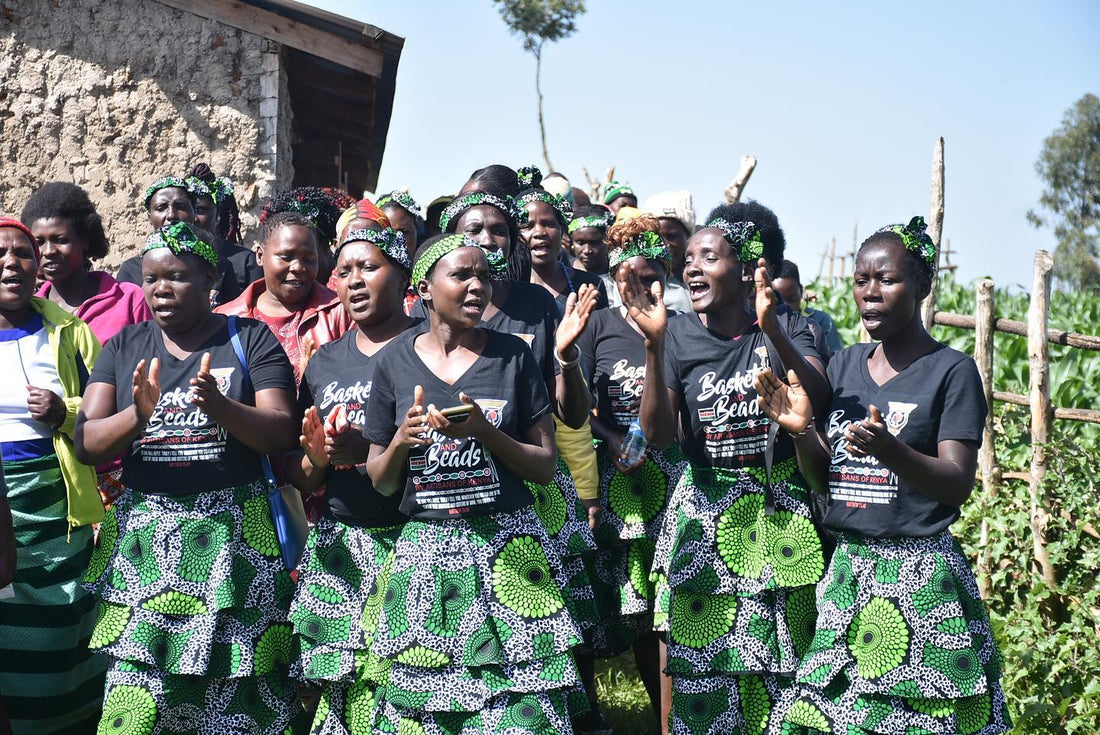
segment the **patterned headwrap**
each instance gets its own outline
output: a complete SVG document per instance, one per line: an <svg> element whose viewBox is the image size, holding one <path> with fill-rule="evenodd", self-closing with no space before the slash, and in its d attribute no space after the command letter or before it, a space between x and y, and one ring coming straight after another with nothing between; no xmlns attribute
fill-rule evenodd
<svg viewBox="0 0 1100 735"><path fill-rule="evenodd" d="M724 237L737 252L740 263L756 263L763 255L764 245L759 228L752 221L740 221L731 223L722 218L715 218L706 223L706 228L718 228L724 233Z"/></svg>
<svg viewBox="0 0 1100 735"><path fill-rule="evenodd" d="M410 214L416 217L422 216L419 206L407 191L395 190L377 199L376 204L380 209L390 204L395 205L405 210Z"/></svg>
<svg viewBox="0 0 1100 735"><path fill-rule="evenodd" d="M192 196L190 187L187 181L178 177L170 176L160 178L157 180L145 190L143 201L144 206L148 208L149 202L153 195L160 190L167 188L179 188L185 190Z"/></svg>
<svg viewBox="0 0 1100 735"><path fill-rule="evenodd" d="M609 229L615 221L615 215L609 210L599 216L586 216L573 219L569 222L568 229L568 233L571 234L577 230L585 228Z"/></svg>
<svg viewBox="0 0 1100 735"><path fill-rule="evenodd" d="M411 276L412 285L426 279L427 274L437 262L451 252L462 247L472 247L480 249L476 242L467 236L460 234L451 234L442 237L419 254L413 266Z"/></svg>
<svg viewBox="0 0 1100 735"><path fill-rule="evenodd" d="M19 220L15 218L4 217L0 216L0 228L13 228L18 230L27 237L32 246L36 263L41 262L40 247L36 238L30 229Z"/></svg>
<svg viewBox="0 0 1100 735"><path fill-rule="evenodd" d="M892 233L900 237L905 248L919 257L924 264L930 278L934 279L936 274L936 246L926 231L926 224L924 218L920 216L914 216L907 225L896 224L883 227L876 231L876 234L887 232Z"/></svg>
<svg viewBox="0 0 1100 735"><path fill-rule="evenodd" d="M489 268L490 276L491 280L508 280L508 264L507 257L502 249L492 250L487 250L483 248Z"/></svg>
<svg viewBox="0 0 1100 735"><path fill-rule="evenodd" d="M484 205L492 206L500 210L510 219L515 218L515 205L511 197L502 197L482 191L474 191L453 200L444 210L440 217L439 226L442 232L454 231L449 227L453 222L457 227L457 222L467 211L475 206Z"/></svg>
<svg viewBox="0 0 1100 735"><path fill-rule="evenodd" d="M234 183L227 177L219 177L208 183L214 202L220 204L226 199L234 197Z"/></svg>
<svg viewBox="0 0 1100 735"><path fill-rule="evenodd" d="M375 245L393 262L408 273L412 267L409 252L403 233L388 227L380 230L362 228L349 231L335 251L334 257L338 257L340 250L345 246L354 242L369 242Z"/></svg>
<svg viewBox="0 0 1100 735"><path fill-rule="evenodd" d="M613 268L631 257L641 256L648 260L656 260L662 263L667 270L671 270L671 256L669 248L664 242L659 233L651 231L643 231L618 247L612 248L609 252L609 267Z"/></svg>
<svg viewBox="0 0 1100 735"><path fill-rule="evenodd" d="M633 190L628 184L615 181L608 182L608 187L604 197L604 204L608 205L617 198L621 196L633 196L637 198Z"/></svg>
<svg viewBox="0 0 1100 735"><path fill-rule="evenodd" d="M378 206L364 198L358 201L352 206L345 209L338 219L336 229L337 237L349 223L356 219L364 219L376 222L384 229L391 226L388 219Z"/></svg>
<svg viewBox="0 0 1100 735"><path fill-rule="evenodd" d="M189 253L199 257L216 269L218 265L218 257L213 247L199 238L189 223L178 221L164 226L149 235L141 254L160 248L168 248L173 254L178 256L182 253Z"/></svg>
<svg viewBox="0 0 1100 735"><path fill-rule="evenodd" d="M526 225L529 219L527 205L533 202L540 201L550 205L555 211L563 229L567 228L573 215L573 206L566 197L559 195L553 195L543 189L539 188L542 180L542 174L536 166L526 166L517 170L517 176L522 190L515 200L515 216L517 225L522 226Z"/></svg>
<svg viewBox="0 0 1100 735"><path fill-rule="evenodd" d="M186 189L192 198L197 199L201 197L209 197L214 200L213 190L206 182L199 178L194 176L188 176L185 180Z"/></svg>

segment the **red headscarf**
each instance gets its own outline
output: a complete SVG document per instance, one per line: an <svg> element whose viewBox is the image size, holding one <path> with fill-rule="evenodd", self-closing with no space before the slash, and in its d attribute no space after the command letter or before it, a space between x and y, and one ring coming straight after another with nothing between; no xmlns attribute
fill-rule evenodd
<svg viewBox="0 0 1100 735"><path fill-rule="evenodd" d="M347 208L341 215L337 224L337 238L339 238L346 225L355 219L366 219L376 222L383 229L391 226L387 217L376 205L366 198L360 200L352 207Z"/></svg>
<svg viewBox="0 0 1100 735"><path fill-rule="evenodd" d="M30 229L20 221L14 218L0 216L0 228L14 228L19 230L27 237L33 248L36 264L40 261L40 249L37 240Z"/></svg>

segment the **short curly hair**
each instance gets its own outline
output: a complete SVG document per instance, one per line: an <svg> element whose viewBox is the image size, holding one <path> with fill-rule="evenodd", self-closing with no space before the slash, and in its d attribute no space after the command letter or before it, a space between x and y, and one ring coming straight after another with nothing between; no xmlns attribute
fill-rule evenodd
<svg viewBox="0 0 1100 735"><path fill-rule="evenodd" d="M785 248L785 237L775 213L770 209L754 200L720 205L712 209L706 219L707 223L719 217L731 223L742 222L752 222L759 231L764 244L763 257L773 271L783 262Z"/></svg>
<svg viewBox="0 0 1100 735"><path fill-rule="evenodd" d="M648 214L639 215L617 222L608 230L607 237L609 248L621 247L628 241L647 231L660 233L660 224L658 218Z"/></svg>
<svg viewBox="0 0 1100 735"><path fill-rule="evenodd" d="M280 192L264 205L260 215L260 223L265 226L264 238L267 234L266 226L268 219L281 212L293 212L307 216L320 236L322 248L337 238L336 227L344 208L340 208L332 195L317 187L300 187Z"/></svg>
<svg viewBox="0 0 1100 735"><path fill-rule="evenodd" d="M21 213L20 219L29 229L36 220L56 218L66 220L77 234L88 243L84 254L87 259L100 259L107 255L109 248L102 221L87 193L81 187L68 182L56 181L45 184L36 190L28 200Z"/></svg>
<svg viewBox="0 0 1100 735"><path fill-rule="evenodd" d="M265 219L261 232L260 244L264 244L276 231L284 227L302 227L310 231L319 250L322 246L321 236L314 222L306 216L294 211L281 211L273 214Z"/></svg>

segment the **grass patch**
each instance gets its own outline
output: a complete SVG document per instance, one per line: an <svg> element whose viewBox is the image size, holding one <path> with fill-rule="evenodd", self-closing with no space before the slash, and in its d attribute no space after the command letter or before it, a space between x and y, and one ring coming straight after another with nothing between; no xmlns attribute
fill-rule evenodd
<svg viewBox="0 0 1100 735"><path fill-rule="evenodd" d="M639 677L632 652L628 652L616 658L597 662L596 673L596 685L601 709L611 724L616 735L657 735L658 729L648 695Z"/></svg>

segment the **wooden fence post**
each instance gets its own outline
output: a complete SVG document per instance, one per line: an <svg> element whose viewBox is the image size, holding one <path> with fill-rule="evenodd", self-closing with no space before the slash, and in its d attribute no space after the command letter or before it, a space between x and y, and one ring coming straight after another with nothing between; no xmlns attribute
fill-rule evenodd
<svg viewBox="0 0 1100 735"><path fill-rule="evenodd" d="M989 548L989 516L996 497L1000 471L996 463L993 424L994 329L995 317L995 296L994 281L984 278L976 285L975 334L975 348L974 357L982 382L988 411L983 432L983 439L978 458L982 481L982 516L978 557L977 563L979 588L983 599L988 601L992 594L992 555Z"/></svg>
<svg viewBox="0 0 1100 735"><path fill-rule="evenodd" d="M1050 394L1049 350L1047 336L1053 260L1049 252L1039 249L1034 258L1034 279L1028 314L1028 338L1030 413L1032 454L1030 468L1030 521L1035 567L1050 590L1051 598L1045 608L1052 619L1058 618L1061 606L1057 594L1057 573L1049 557L1047 531L1049 516L1043 485L1047 467L1048 448L1053 412Z"/></svg>
<svg viewBox="0 0 1100 735"><path fill-rule="evenodd" d="M939 251L941 242L944 213L944 189L945 179L944 156L944 139L940 136L935 144L931 180L931 194L930 211L928 221L928 233L936 247L936 260L933 278L929 295L922 304L922 320L926 330L931 330L935 311L938 282L939 260Z"/></svg>

